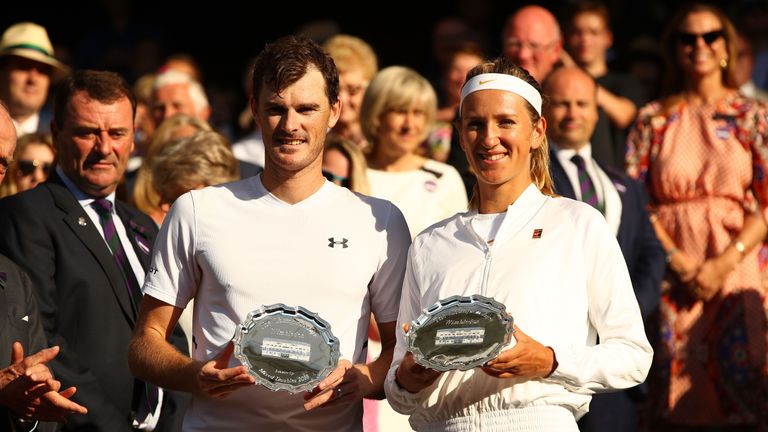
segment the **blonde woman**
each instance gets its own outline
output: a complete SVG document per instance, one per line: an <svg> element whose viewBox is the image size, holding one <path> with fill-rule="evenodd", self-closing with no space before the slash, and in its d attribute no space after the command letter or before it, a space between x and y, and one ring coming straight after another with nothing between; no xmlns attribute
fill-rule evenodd
<svg viewBox="0 0 768 432"><path fill-rule="evenodd" d="M389 200L403 212L413 237L427 227L458 212L466 211L467 201L465 188L458 172L452 166L420 156L419 146L426 138L437 111L437 102L434 90L427 80L412 69L400 66L393 66L384 69L375 76L365 95L361 112L361 123L365 134L371 146L368 156L368 177L372 196Z"/></svg>
<svg viewBox="0 0 768 432"><path fill-rule="evenodd" d="M154 190L158 193L161 210L166 213L170 206L178 197L187 192L209 186L231 182L239 179L239 172L238 161L234 156L226 139L221 135L212 131L200 131L188 137L170 141L160 149L155 154L149 167L151 171Z"/></svg>
<svg viewBox="0 0 768 432"><path fill-rule="evenodd" d="M160 226L165 213L160 208L161 202L160 197L154 188L153 184L151 168L154 156L165 146L173 140L190 136L200 131L212 131L211 126L206 122L184 114L177 114L161 123L152 138L141 166L138 170L132 194L132 201L135 207L152 218Z"/></svg>
<svg viewBox="0 0 768 432"><path fill-rule="evenodd" d="M435 372L416 363L399 331L392 365L385 383L386 398L397 411L410 415L410 426L419 431L578 431L576 420L587 411L591 392L630 387L643 381L651 364L652 353L621 250L603 216L589 204L554 196L549 170L546 122L541 115L541 91L537 82L524 70L502 58L473 68L462 91L458 124L461 145L478 179L469 212L454 216L426 230L415 238L409 253L398 321L406 325L435 302L453 295L483 294L504 304L516 323L513 342L482 367L466 371Z"/></svg>
<svg viewBox="0 0 768 432"><path fill-rule="evenodd" d="M374 51L371 46L361 39L350 35L341 34L332 37L323 45L323 49L330 55L336 65L339 75L340 90L339 95L342 102L342 110L339 120L332 130L337 134L353 143L359 148L364 149L368 147L368 142L362 132L360 121L360 111L363 98L368 85L378 70L378 62Z"/></svg>

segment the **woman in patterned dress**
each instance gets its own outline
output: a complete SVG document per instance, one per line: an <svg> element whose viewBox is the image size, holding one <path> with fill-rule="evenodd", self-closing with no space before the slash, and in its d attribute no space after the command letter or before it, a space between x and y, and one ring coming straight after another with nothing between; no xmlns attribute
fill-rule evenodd
<svg viewBox="0 0 768 432"><path fill-rule="evenodd" d="M736 38L733 26L721 10L711 5L695 4L681 9L671 22L662 40L668 68L665 97L642 108L629 138L627 173L646 182L652 200L653 224L668 256L669 267L662 294L655 348L656 356L651 374L653 430L692 430L715 427L719 430L764 430L768 421L768 372L766 368L766 290L761 284L758 253L765 234L768 215L768 131L767 106L737 93L734 76Z"/></svg>

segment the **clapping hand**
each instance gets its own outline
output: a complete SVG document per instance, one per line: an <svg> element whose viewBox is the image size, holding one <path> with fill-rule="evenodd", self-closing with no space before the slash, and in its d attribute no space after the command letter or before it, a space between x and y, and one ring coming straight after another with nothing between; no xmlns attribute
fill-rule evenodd
<svg viewBox="0 0 768 432"><path fill-rule="evenodd" d="M69 399L76 393L76 387L71 387L59 392L62 383L54 379L46 364L57 356L59 352L59 346L44 349L25 358L23 347L20 342L14 342L12 349L12 358L11 365L4 369L0 370L0 405L6 406L21 419L33 421L37 420L63 422L68 414L87 414L86 408Z"/></svg>

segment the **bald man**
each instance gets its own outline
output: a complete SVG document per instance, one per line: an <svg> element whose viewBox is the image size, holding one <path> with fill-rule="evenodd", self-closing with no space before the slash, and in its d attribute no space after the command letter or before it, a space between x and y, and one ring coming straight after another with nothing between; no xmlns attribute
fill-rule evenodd
<svg viewBox="0 0 768 432"><path fill-rule="evenodd" d="M544 82L543 89L551 100L544 110L550 142L550 156L552 177L557 193L569 198L590 202L589 197L596 194L595 206L600 210L615 233L625 259L644 321L648 318L658 306L660 285L666 268L666 257L651 225L646 208L647 197L643 188L620 171L610 167L600 165L592 156L591 137L597 122L597 86L593 78L579 67L565 66L554 70ZM634 388L625 391L595 395L590 404L590 412L578 422L581 432L610 431L635 431L637 426L637 418L635 401L643 389Z"/></svg>
<svg viewBox="0 0 768 432"><path fill-rule="evenodd" d="M540 83L546 78L560 58L563 53L562 39L559 25L553 14L548 10L540 6L531 5L523 7L509 17L502 33L502 43L505 57L526 70Z"/></svg>
<svg viewBox="0 0 768 432"><path fill-rule="evenodd" d="M29 277L5 256L0 255L0 431L29 431L33 430L46 431L56 429L54 424L37 425L37 421L62 421L66 415L73 413L85 413L87 409L68 399L76 392L73 387L59 393L61 384L54 379L46 364L58 355L59 347L46 348L47 344ZM12 159L16 141L16 132L11 117L5 107L0 104L0 184Z"/></svg>

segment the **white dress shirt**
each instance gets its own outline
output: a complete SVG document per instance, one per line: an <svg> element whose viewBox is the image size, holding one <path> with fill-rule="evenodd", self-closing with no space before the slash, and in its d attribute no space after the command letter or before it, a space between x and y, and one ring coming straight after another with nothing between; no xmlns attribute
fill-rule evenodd
<svg viewBox="0 0 768 432"><path fill-rule="evenodd" d="M581 200L581 191L577 168L571 159L575 154L579 154L585 161L585 165L587 172L595 185L595 187L599 201L605 203L605 218L615 235L617 235L621 219L622 203L618 191L612 181L608 176L598 165L592 157L591 152L591 144L587 144L578 150L559 148L556 143L550 142L555 152L560 163L569 179L575 193L576 199Z"/></svg>
<svg viewBox="0 0 768 432"><path fill-rule="evenodd" d="M14 119L12 119L14 126L16 130L17 137L20 137L24 135L37 132L40 120L39 112L34 114L22 122L18 122Z"/></svg>

